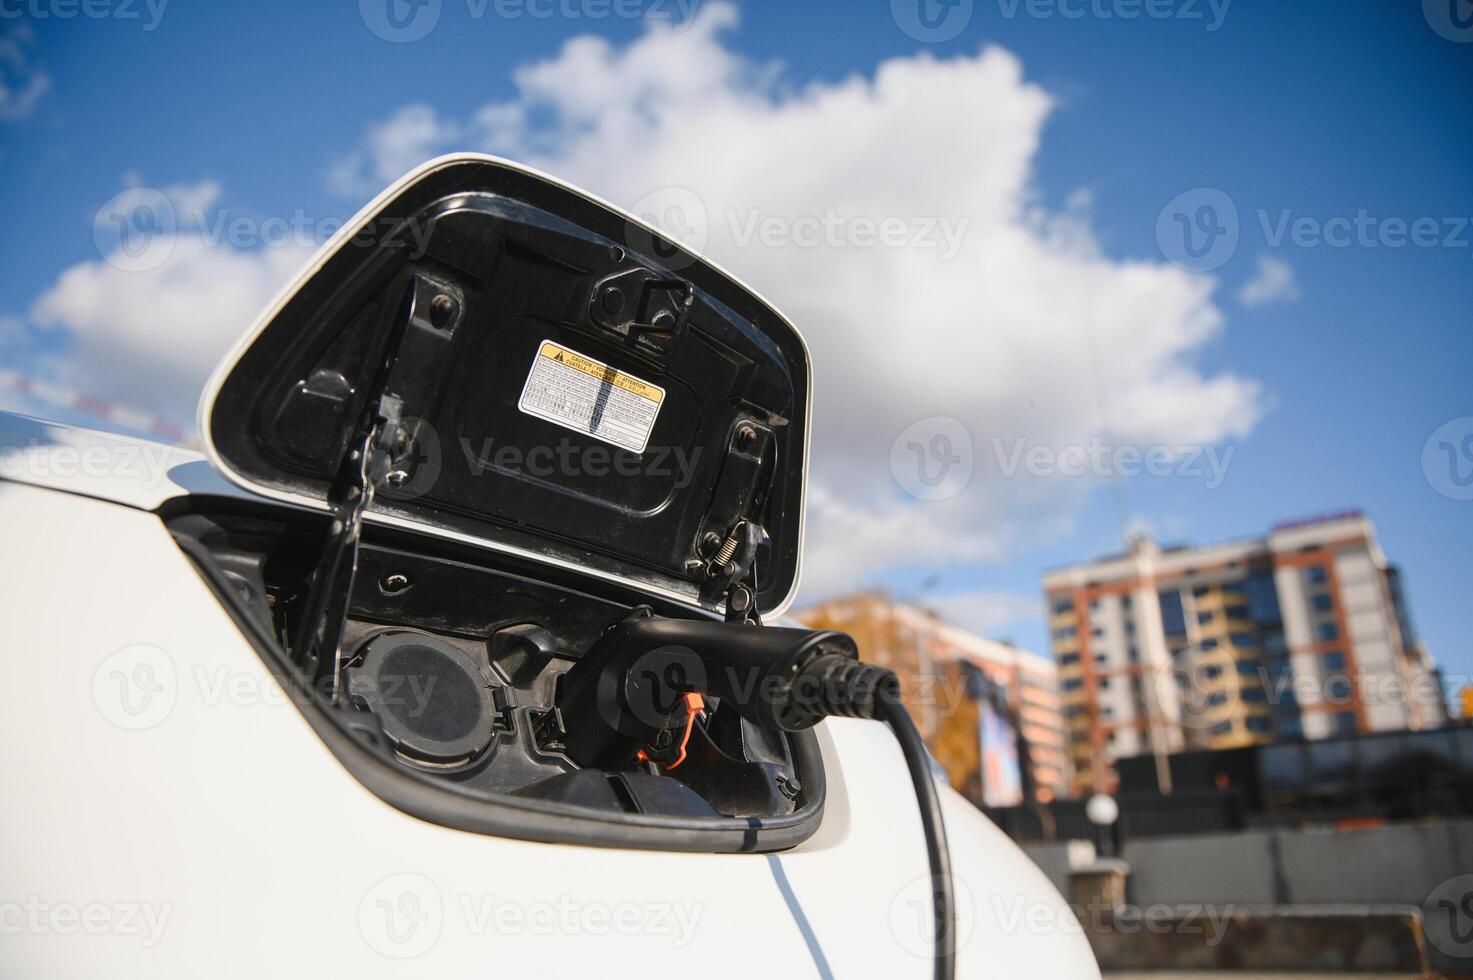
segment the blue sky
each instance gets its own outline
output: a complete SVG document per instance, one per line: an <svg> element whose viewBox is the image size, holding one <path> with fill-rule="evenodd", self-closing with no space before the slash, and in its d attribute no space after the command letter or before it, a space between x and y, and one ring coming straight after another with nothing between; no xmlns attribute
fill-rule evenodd
<svg viewBox="0 0 1473 980"><path fill-rule="evenodd" d="M928 561L877 553L849 584L884 583L904 592L937 575L930 595L995 598L975 623L1041 650L1046 641L1036 613L1039 570L1119 548L1119 511L1165 540L1205 541L1260 533L1280 520L1357 507L1371 514L1390 557L1403 566L1416 618L1433 652L1451 674L1472 674L1473 503L1441 494L1423 464L1423 444L1446 421L1472 416L1473 130L1473 45L1441 36L1438 4L1335 3L1161 1L1166 16L1125 19L1131 0L1052 3L981 0L955 8L967 23L954 37L927 43L902 30L905 2L745 4L713 43L738 63L767 71L764 82L711 81L717 98L750 83L759 109L777 118L818 85L832 110L848 78L870 79L892 58L921 79L996 44L1021 66L1022 84L998 83L1023 122L985 102L958 102L955 130L1018 140L1026 206L1083 223L1092 249L1117 279L1147 266L1164 297L1210 279L1202 298L1180 298L1181 355L1193 374L1182 404L1222 394L1211 379L1240 378L1232 408L1180 429L1142 421L1125 441L1233 449L1221 486L1183 477L1144 477L1066 486L1007 488L982 480L968 509L923 511L941 521L994 522L1012 532ZM9 225L0 239L0 365L89 387L99 376L68 372L95 337L74 305L36 306L69 272L101 265L92 226L99 207L130 185L193 189L236 218L351 216L375 178L371 132L410 104L433 108L435 133L424 146L503 149L471 124L485 105L524 104L528 109L513 147L555 162L614 198L644 189L636 182L580 169L587 147L558 132L577 110L529 101L513 69L562 58L569 37L599 35L617 55L646 35L647 25L592 2L563 0L574 16L533 17L526 9L443 0L434 30L412 43L391 43L372 33L354 2L218 4L171 0L156 19L141 1L106 18L60 18L56 2L4 0L0 34L17 56L0 60L0 207ZM1201 187L1222 190L1238 212L1238 243L1228 259L1205 272L1181 272L1158 237L1158 219L1172 198ZM876 157L871 180L933 180L926 168L946 152ZM992 456L985 399L973 413L917 402L913 412L963 416L980 457ZM1128 357L1131 335L1105 335L1095 363L1106 378ZM1371 241L1332 245L1313 236L1360 214ZM1396 222L1434 221L1438 245L1396 244ZM700 116L669 116L658 132L670 159ZM719 255L738 275L777 276L751 251ZM819 162L810 197L855 168ZM1131 389L1111 393L1117 428L1131 429ZM167 414L180 411L141 383L132 401ZM356 183L331 177L355 149L365 156ZM884 459L855 471L880 501ZM938 101L980 74L925 82ZM1060 423L1048 440L1082 440L1082 430ZM1064 394L1043 375L1036 396L1045 403ZM46 89L23 107L16 100L38 76ZM1208 306L1217 320L1209 331L1190 327ZM672 163L662 181L696 184ZM1011 349L1006 334L976 352ZM1258 301L1244 302L1244 286L1258 279ZM1047 112L1028 101L1032 90L1047 94ZM1029 438L1027 414L1007 432ZM1274 235L1299 220L1310 233ZM805 174L788 168L798 198ZM709 203L728 191L700 189Z"/></svg>

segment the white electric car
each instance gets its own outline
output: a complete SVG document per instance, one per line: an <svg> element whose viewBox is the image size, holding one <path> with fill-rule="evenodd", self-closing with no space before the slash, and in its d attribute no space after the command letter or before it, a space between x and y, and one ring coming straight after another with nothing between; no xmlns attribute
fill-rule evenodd
<svg viewBox="0 0 1473 980"><path fill-rule="evenodd" d="M495 158L463 154L430 162L397 182L325 246L219 367L200 404L203 454L12 415L0 416L0 584L11 669L0 691L0 767L9 797L0 838L0 975L17 978L798 976L881 977L1097 978L1099 974L1078 923L1043 874L972 805L933 782L893 706L893 678L859 662L847 636L760 624L785 610L798 582L811 394L809 355L794 327L736 280L629 215L553 179Z"/></svg>

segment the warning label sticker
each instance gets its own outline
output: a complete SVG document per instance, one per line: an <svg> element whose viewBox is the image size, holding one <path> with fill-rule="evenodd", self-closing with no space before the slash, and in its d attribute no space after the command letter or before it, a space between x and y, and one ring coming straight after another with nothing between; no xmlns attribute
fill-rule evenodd
<svg viewBox="0 0 1473 980"><path fill-rule="evenodd" d="M665 396L665 390L549 340L544 340L540 345L518 403L521 411L634 452L643 454Z"/></svg>

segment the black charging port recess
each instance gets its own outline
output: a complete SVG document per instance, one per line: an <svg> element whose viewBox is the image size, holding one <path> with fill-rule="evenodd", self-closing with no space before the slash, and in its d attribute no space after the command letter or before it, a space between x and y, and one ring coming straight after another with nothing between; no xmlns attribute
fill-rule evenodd
<svg viewBox="0 0 1473 980"><path fill-rule="evenodd" d="M333 700L304 676L288 657L328 526L325 516L298 509L219 498L192 497L165 506L159 514L302 714L346 768L384 801L412 815L458 829L529 840L681 851L731 852L784 850L812 836L822 818L826 782L818 744L811 731L769 732L742 717L734 704L713 697L686 744L686 762L672 770L631 756L607 767L583 765L569 755L553 720L561 678L607 634L650 598L616 586L594 591L590 579L447 544L377 527L365 531L343 632L343 698ZM649 612L718 629L729 628L713 617L674 605Z"/></svg>

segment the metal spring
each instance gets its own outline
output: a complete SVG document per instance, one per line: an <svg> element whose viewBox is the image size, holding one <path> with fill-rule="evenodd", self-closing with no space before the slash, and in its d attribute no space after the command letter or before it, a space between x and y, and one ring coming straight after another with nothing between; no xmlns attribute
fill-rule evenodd
<svg viewBox="0 0 1473 980"><path fill-rule="evenodd" d="M736 525L731 533L725 540L712 559L712 565L718 568L729 564L740 545L740 532L745 522L741 522Z"/></svg>

